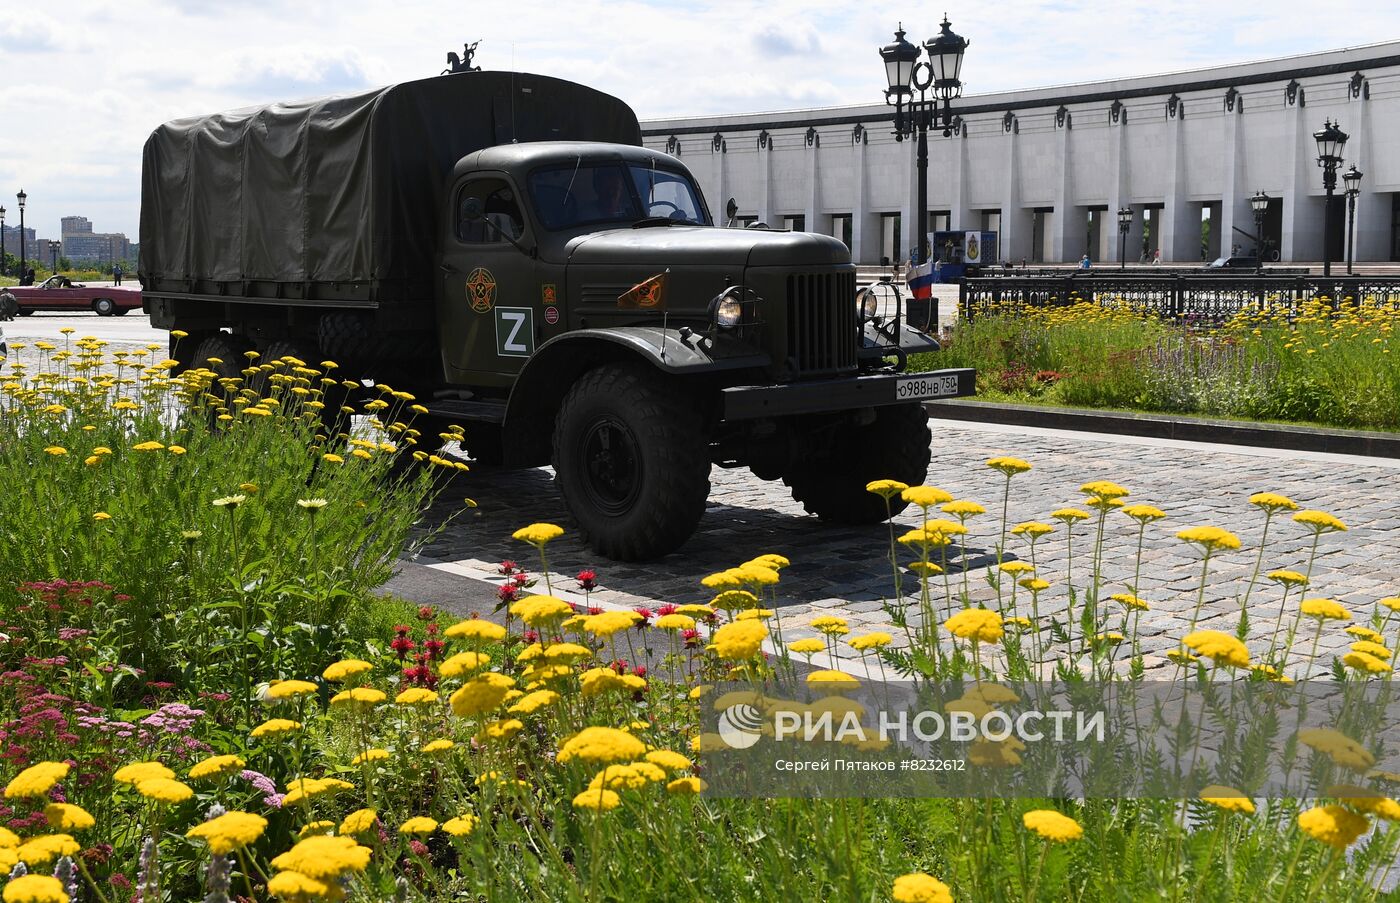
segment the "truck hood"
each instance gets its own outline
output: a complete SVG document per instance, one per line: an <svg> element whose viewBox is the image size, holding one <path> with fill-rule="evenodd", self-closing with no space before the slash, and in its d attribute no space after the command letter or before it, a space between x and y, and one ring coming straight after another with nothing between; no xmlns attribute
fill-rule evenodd
<svg viewBox="0 0 1400 903"><path fill-rule="evenodd" d="M638 229L629 228L589 234L571 240L565 248L569 264L613 264L634 265L650 259L662 265L682 262L693 265L818 267L850 263L850 254L844 243L832 237L812 233L692 226L658 226Z"/></svg>

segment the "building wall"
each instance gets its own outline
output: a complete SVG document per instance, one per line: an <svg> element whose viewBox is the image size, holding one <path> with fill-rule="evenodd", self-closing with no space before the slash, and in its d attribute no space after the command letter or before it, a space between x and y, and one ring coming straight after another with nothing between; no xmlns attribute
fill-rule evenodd
<svg viewBox="0 0 1400 903"><path fill-rule="evenodd" d="M999 219L1003 259L1077 260L1086 251L1096 260L1118 260L1117 208L1131 205L1137 214L1127 240L1129 260L1139 259L1145 207L1156 210L1156 234L1150 242L1166 262L1200 262L1202 216L1211 221L1210 253L1236 245L1251 251L1255 226L1248 199L1259 189L1282 202L1276 247L1284 261L1317 261L1323 257L1323 190L1312 133L1331 117L1350 135L1342 169L1353 163L1365 173L1356 206L1356 260L1390 260L1396 243L1391 224L1392 199L1400 190L1400 155L1384 152L1400 143L1400 42L1181 73L967 97L953 105L960 119L952 135L929 133L928 207L951 212L952 228L982 228L989 213ZM896 141L889 106L867 105L771 113L669 119L644 122L644 144L677 154L695 173L718 221L732 196L743 216L753 216L778 228L786 216L803 214L808 231L830 231L833 216L851 216L853 257L860 263L876 263L888 248L894 213L902 215L901 258L911 249L917 189L914 140ZM1094 247L1085 248L1090 208L1106 211ZM878 90L879 66L872 64L872 91ZM1345 222L1344 203L1337 201L1338 221Z"/></svg>

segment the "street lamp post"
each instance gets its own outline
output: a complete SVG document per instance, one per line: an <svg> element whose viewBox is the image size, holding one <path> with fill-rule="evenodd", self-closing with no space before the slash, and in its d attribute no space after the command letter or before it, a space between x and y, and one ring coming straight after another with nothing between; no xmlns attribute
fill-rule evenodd
<svg viewBox="0 0 1400 903"><path fill-rule="evenodd" d="M1318 150L1317 164L1323 169L1323 183L1325 194L1324 223L1324 277L1330 277L1331 259L1331 250L1330 237L1333 231L1333 199L1336 186L1336 172L1339 165L1344 162L1342 154L1349 136L1339 128L1339 124L1327 119L1324 128L1313 134Z"/></svg>
<svg viewBox="0 0 1400 903"><path fill-rule="evenodd" d="M1355 233L1354 221L1361 181L1364 175L1354 164L1343 174L1344 192L1347 202L1348 213L1347 230L1348 239L1347 250L1347 274L1352 276L1353 268Z"/></svg>
<svg viewBox="0 0 1400 903"><path fill-rule="evenodd" d="M59 247L59 242L53 240L49 240L49 244L51 255L52 264L51 269L52 273L57 274L57 262Z"/></svg>
<svg viewBox="0 0 1400 903"><path fill-rule="evenodd" d="M25 259L26 254L25 239L24 213L27 197L27 195L22 188L17 194L18 205L20 214L20 246L19 275L22 283L26 274Z"/></svg>
<svg viewBox="0 0 1400 903"><path fill-rule="evenodd" d="M1265 261L1267 254L1267 248L1268 242L1264 236L1263 225L1271 198L1265 192L1259 191L1249 199L1254 218L1256 228L1257 254L1261 264Z"/></svg>
<svg viewBox="0 0 1400 903"><path fill-rule="evenodd" d="M1134 216L1134 212L1131 207L1121 207L1117 213L1119 234L1120 232L1120 270L1125 270L1126 264L1126 241Z"/></svg>
<svg viewBox="0 0 1400 903"><path fill-rule="evenodd" d="M0 276L7 275L6 257L5 228L4 224L5 208L0 205Z"/></svg>
<svg viewBox="0 0 1400 903"><path fill-rule="evenodd" d="M930 258L927 237L927 129L942 127L944 136L950 136L952 127L951 100L962 95L960 69L964 53L970 42L952 32L945 14L940 33L922 44L929 60L920 62L921 49L905 40L901 23L895 34L895 40L878 51L885 64L887 78L886 103L895 106L895 134L897 142L917 135L917 168L918 176L916 230L919 263L926 263Z"/></svg>

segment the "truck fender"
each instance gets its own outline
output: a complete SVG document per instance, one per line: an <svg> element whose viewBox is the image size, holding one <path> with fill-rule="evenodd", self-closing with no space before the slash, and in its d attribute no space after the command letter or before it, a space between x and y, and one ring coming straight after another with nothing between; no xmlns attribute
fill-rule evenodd
<svg viewBox="0 0 1400 903"><path fill-rule="evenodd" d="M539 466L549 463L555 414L566 393L583 373L605 363L642 359L664 373L686 376L765 367L771 362L768 354L746 353L735 356L711 356L709 342L694 332L683 338L679 329L651 325L573 330L546 341L525 363L508 398L503 431L505 462L518 466Z"/></svg>

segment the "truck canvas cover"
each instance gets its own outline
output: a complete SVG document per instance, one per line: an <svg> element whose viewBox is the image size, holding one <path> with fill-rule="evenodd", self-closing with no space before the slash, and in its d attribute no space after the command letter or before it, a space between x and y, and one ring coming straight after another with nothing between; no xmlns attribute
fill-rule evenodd
<svg viewBox="0 0 1400 903"><path fill-rule="evenodd" d="M356 294L378 302L431 297L436 274L435 251L446 213L445 184L459 158L485 147L517 141L578 140L641 144L640 128L632 110L621 100L577 84L543 76L503 72L467 72L420 80L348 95L264 106L172 121L154 130L143 152L140 271L146 291L205 292L229 296L267 293L250 289L252 283L301 283L301 297L334 299L332 286L361 288ZM327 290L308 291L316 283Z"/></svg>

